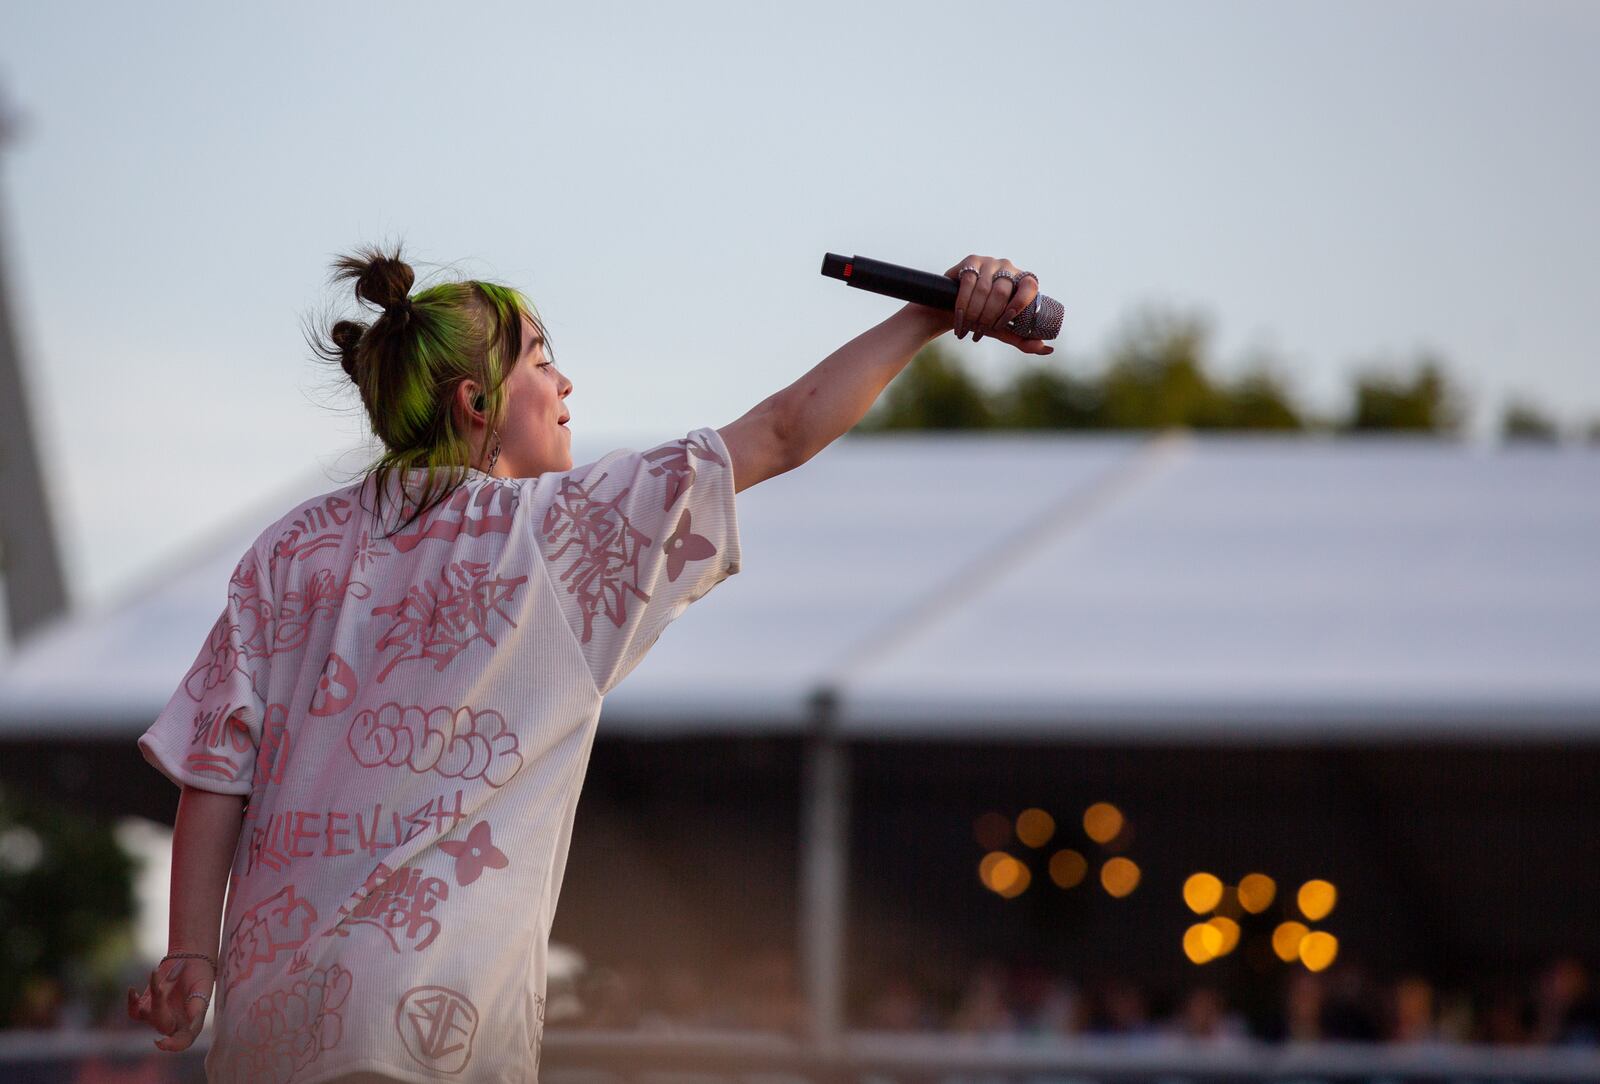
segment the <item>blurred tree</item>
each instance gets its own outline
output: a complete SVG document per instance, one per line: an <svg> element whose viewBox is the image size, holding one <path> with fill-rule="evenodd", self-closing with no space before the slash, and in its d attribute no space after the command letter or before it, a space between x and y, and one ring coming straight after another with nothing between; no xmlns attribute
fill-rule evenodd
<svg viewBox="0 0 1600 1084"><path fill-rule="evenodd" d="M929 430L988 428L995 424L994 415L983 390L970 374L937 343L932 343L920 351L889 386L874 408L856 427L859 432L906 429Z"/></svg>
<svg viewBox="0 0 1600 1084"><path fill-rule="evenodd" d="M1020 370L997 396L994 409L997 425L1009 429L1085 429L1101 426L1103 417L1104 393L1095 381L1075 378L1045 363Z"/></svg>
<svg viewBox="0 0 1600 1084"><path fill-rule="evenodd" d="M1460 392L1448 383L1441 359L1426 352L1414 364L1410 380L1370 368L1357 377L1354 407L1343 428L1349 431L1382 430L1418 430L1450 434L1460 430L1465 411Z"/></svg>
<svg viewBox="0 0 1600 1084"><path fill-rule="evenodd" d="M1283 380L1263 359L1240 377L1226 392L1224 400L1227 405L1227 427L1233 429L1253 429L1299 430L1307 427L1306 421L1292 404Z"/></svg>
<svg viewBox="0 0 1600 1084"><path fill-rule="evenodd" d="M1596 443L1600 443L1600 418L1596 418L1590 422L1586 435L1588 441Z"/></svg>
<svg viewBox="0 0 1600 1084"><path fill-rule="evenodd" d="M1056 362L1034 362L1015 371L1007 384L990 395L963 366L953 347L936 342L923 349L890 385L856 431L980 429L1162 429L1172 426L1227 430L1411 431L1452 434L1461 430L1466 412L1462 394L1448 379L1441 358L1424 352L1404 376L1373 367L1356 374L1353 406L1347 414L1324 416L1297 407L1275 360L1259 353L1232 382L1207 374L1210 324L1203 315L1147 306L1135 312L1114 337L1105 367L1097 374L1075 378ZM1520 435L1544 434L1552 426L1533 407L1523 404L1509 421ZM1599 418L1590 431L1590 439L1600 441Z"/></svg>
<svg viewBox="0 0 1600 1084"><path fill-rule="evenodd" d="M1558 428L1554 421L1529 402L1520 398L1514 398L1505 405L1501 421L1501 437L1505 440L1530 440L1557 442L1560 436Z"/></svg>
<svg viewBox="0 0 1600 1084"><path fill-rule="evenodd" d="M134 886L135 860L119 846L111 825L9 787L0 789L0 1026L50 1025L55 1007L38 1002L39 991L60 991L87 996L102 1007L119 993L111 983L131 944L131 928L135 913Z"/></svg>
<svg viewBox="0 0 1600 1084"><path fill-rule="evenodd" d="M1104 425L1114 428L1218 427L1228 424L1228 408L1225 394L1210 381L1203 369L1209 326L1202 317L1146 307L1127 322L1111 350L1108 365L1101 379L1104 397Z"/></svg>

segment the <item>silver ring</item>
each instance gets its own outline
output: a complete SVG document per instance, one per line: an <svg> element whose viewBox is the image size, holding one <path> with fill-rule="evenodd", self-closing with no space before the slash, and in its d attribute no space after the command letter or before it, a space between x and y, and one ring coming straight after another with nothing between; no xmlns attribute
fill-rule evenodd
<svg viewBox="0 0 1600 1084"><path fill-rule="evenodd" d="M1032 271L1022 271L1016 278L1019 282L1022 278L1032 278L1038 283L1038 277Z"/></svg>
<svg viewBox="0 0 1600 1084"><path fill-rule="evenodd" d="M994 273L993 279L999 279L1003 278L1012 281L1014 287L1021 277L1015 273L1001 268Z"/></svg>
<svg viewBox="0 0 1600 1084"><path fill-rule="evenodd" d="M209 1004L209 995L199 992L195 992L188 995L185 1000L193 998L200 998L208 1004Z"/></svg>
<svg viewBox="0 0 1600 1084"><path fill-rule="evenodd" d="M979 274L979 269L970 265L965 265L958 272L958 279L960 275L970 271L976 275Z"/></svg>

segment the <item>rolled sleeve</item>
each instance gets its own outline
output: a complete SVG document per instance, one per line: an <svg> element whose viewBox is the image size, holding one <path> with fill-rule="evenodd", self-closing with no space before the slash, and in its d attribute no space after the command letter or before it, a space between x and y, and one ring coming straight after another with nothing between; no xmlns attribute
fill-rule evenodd
<svg viewBox="0 0 1600 1084"><path fill-rule="evenodd" d="M740 570L742 560L731 454L717 429L706 427L643 451L619 450L571 471L542 474L536 483L538 541L558 599L602 695L608 692L638 664L667 626L716 585Z"/></svg>
<svg viewBox="0 0 1600 1084"><path fill-rule="evenodd" d="M270 617L270 606L264 602L262 571L253 549L237 565L230 581L227 603L211 629L192 666L161 713L137 741L143 757L177 785L236 795L250 794L265 708L265 639L254 635Z"/></svg>

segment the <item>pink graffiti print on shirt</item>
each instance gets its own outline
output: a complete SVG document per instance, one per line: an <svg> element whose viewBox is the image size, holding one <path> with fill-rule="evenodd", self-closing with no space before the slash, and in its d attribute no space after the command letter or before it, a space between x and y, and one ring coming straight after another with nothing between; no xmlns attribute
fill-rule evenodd
<svg viewBox="0 0 1600 1084"><path fill-rule="evenodd" d="M706 559L716 554L717 548L707 537L693 533L691 529L691 511L685 507L675 532L664 544L667 561L667 573L669 581L675 581L688 561Z"/></svg>
<svg viewBox="0 0 1600 1084"><path fill-rule="evenodd" d="M276 873L288 868L296 859L340 857L362 851L372 857L395 848L430 830L437 834L447 833L468 818L463 811L463 791L457 788L452 797L443 793L430 798L406 814L375 801L367 810L311 809L287 809L270 813L248 831L245 870L247 876L261 866Z"/></svg>
<svg viewBox="0 0 1600 1084"><path fill-rule="evenodd" d="M230 600L239 617L238 640L239 651L245 659L263 659L270 656L274 649L276 611L264 594L257 567L253 564L240 563L230 581Z"/></svg>
<svg viewBox="0 0 1600 1084"><path fill-rule="evenodd" d="M341 545L343 533L340 529L352 516L349 500L337 495L329 495L320 504L302 508L286 530L274 541L269 558L269 567L275 570L280 562L300 561L314 553Z"/></svg>
<svg viewBox="0 0 1600 1084"><path fill-rule="evenodd" d="M400 1003L394 1008L394 1025L406 1050L418 1065L446 1073L459 1073L472 1058L472 1039L478 1032L478 1008L462 993L447 986L415 986L400 995Z"/></svg>
<svg viewBox="0 0 1600 1084"><path fill-rule="evenodd" d="M471 829L464 841L440 841L439 850L456 858L455 874L458 885L463 886L473 883L486 868L505 869L510 862L505 854L492 844L489 821L478 821Z"/></svg>
<svg viewBox="0 0 1600 1084"><path fill-rule="evenodd" d="M225 1079L258 1084L286 1084L302 1070L338 1045L344 1033L343 1009L352 991L352 973L336 963L325 968L315 968L303 978L259 996L248 1006L234 1031L235 1041Z"/></svg>
<svg viewBox="0 0 1600 1084"><path fill-rule="evenodd" d="M356 545L353 559L358 569L365 571L369 564L375 563L377 559L389 555L391 551L384 549L378 541L373 539L368 531L364 530L361 535Z"/></svg>
<svg viewBox="0 0 1600 1084"><path fill-rule="evenodd" d="M190 698L199 703L207 692L221 684L235 671L245 675L258 695L265 693L256 683L254 675L244 663L246 655L242 648L238 626L224 613L212 626L199 659L185 677L183 685Z"/></svg>
<svg viewBox="0 0 1600 1084"><path fill-rule="evenodd" d="M281 953L299 948L308 941L318 916L315 907L304 897L297 895L295 885L289 883L272 896L257 903L242 915L228 940L222 963L222 977L225 989L230 990L250 976L258 965L272 962Z"/></svg>
<svg viewBox="0 0 1600 1084"><path fill-rule="evenodd" d="M184 687L191 699L201 701L207 692L222 683L234 672L244 674L259 697L266 694L257 682L256 675L246 664L246 659L263 657L270 652L271 608L261 597L256 565L247 557L238 563L230 576L229 587L230 609L240 615L237 623L226 610L212 626L200 657L184 679Z"/></svg>
<svg viewBox="0 0 1600 1084"><path fill-rule="evenodd" d="M640 556L653 540L633 526L620 508L631 486L607 502L592 495L607 475L603 475L587 488L573 478L563 478L557 496L543 519L542 530L548 543L562 542L549 559L557 563L573 546L578 548L570 564L561 572L560 579L577 598L584 620L581 642L591 641L594 616L602 611L619 629L626 623L629 594L645 603L651 597L638 587Z"/></svg>
<svg viewBox="0 0 1600 1084"><path fill-rule="evenodd" d="M371 588L350 576L342 579L327 569L314 570L302 585L288 589L276 607L265 597L256 566L241 561L230 580L230 608L239 615L236 626L225 612L209 634L206 653L185 679L185 686L192 698L199 700L205 691L220 683L235 668L256 680L246 661L263 659L301 647L308 638L312 622L335 615L346 595L360 600L370 597Z"/></svg>
<svg viewBox="0 0 1600 1084"><path fill-rule="evenodd" d="M428 579L420 587L412 584L398 601L373 608L373 617L391 617L393 622L376 643L377 651L399 648L378 674L377 681L381 683L399 662L428 659L438 673L476 641L482 641L492 648L497 644L489 629L495 617L515 629L516 624L502 607L512 603L519 588L527 581L527 576L514 577L489 576L489 565L483 562L461 561L448 564L438 574L439 585Z"/></svg>
<svg viewBox="0 0 1600 1084"><path fill-rule="evenodd" d="M252 790L258 791L268 785L282 784L293 746L291 735L287 725L288 713L287 705L269 703L263 723L260 743L256 753L254 773L252 779Z"/></svg>
<svg viewBox="0 0 1600 1084"><path fill-rule="evenodd" d="M689 460L690 456L726 467L725 462L717 453L707 439L691 435L645 453L642 457L657 464L648 472L653 476L668 476L662 506L663 510L670 508L684 488L694 482L696 474Z"/></svg>
<svg viewBox="0 0 1600 1084"><path fill-rule="evenodd" d="M500 713L489 708L478 712L468 707L424 707L391 703L358 712L347 731L347 744L358 763L366 767L405 766L418 775L433 772L445 777L466 780L482 779L496 789L506 784L524 765L517 737Z"/></svg>
<svg viewBox="0 0 1600 1084"><path fill-rule="evenodd" d="M294 650L307 642L313 622L336 614L345 596L361 600L369 598L372 592L368 585L349 577L341 579L328 569L314 571L301 587L286 589L277 610L277 622L267 649L268 655Z"/></svg>
<svg viewBox="0 0 1600 1084"><path fill-rule="evenodd" d="M323 717L339 714L352 704L358 692L358 681L354 668L335 652L330 652L325 662L314 692L309 715Z"/></svg>
<svg viewBox="0 0 1600 1084"><path fill-rule="evenodd" d="M196 774L223 782L237 782L242 778L254 747L248 726L241 716L247 708L225 706L209 711L201 708L194 717L194 730L191 745L203 744L208 751L190 751L185 760L185 765Z"/></svg>
<svg viewBox="0 0 1600 1084"><path fill-rule="evenodd" d="M441 924L431 912L435 904L448 898L448 885L443 879L426 875L417 867L403 866L395 871L380 861L347 903L340 906L338 922L321 936L349 937L351 926L364 925L376 928L383 933L396 954L402 951L393 931L400 931L416 952L427 948L437 936Z"/></svg>
<svg viewBox="0 0 1600 1084"><path fill-rule="evenodd" d="M484 483L475 490L463 484L446 501L432 509L410 526L391 537L397 552L408 553L426 539L454 541L460 536L477 537L489 534L505 534L512 530L520 492L515 486L496 483Z"/></svg>

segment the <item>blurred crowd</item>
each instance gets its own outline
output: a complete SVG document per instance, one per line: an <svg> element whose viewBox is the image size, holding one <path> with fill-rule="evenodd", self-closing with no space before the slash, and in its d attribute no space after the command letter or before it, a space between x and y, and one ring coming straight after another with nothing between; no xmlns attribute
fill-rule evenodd
<svg viewBox="0 0 1600 1084"><path fill-rule="evenodd" d="M1382 981L1356 962L1337 962L1325 972L1283 968L1281 978L1248 985L1260 996L1248 1005L1232 1003L1222 987L1200 977L1179 990L1160 990L1120 977L1080 983L1037 966L1007 966L995 960L980 961L952 984L901 972L882 975L850 1009L850 1026L864 1030L958 1034L981 1037L1046 1039L1084 1035L1125 1037L1130 1041L1196 1040L1215 1044L1294 1041L1335 1041L1600 1047L1600 994L1593 969L1577 958L1556 959L1527 980L1467 989L1439 986L1415 973ZM737 960L715 980L682 965L651 972L629 966L589 968L550 1003L549 1026L669 1030L714 1027L750 1028L804 1036L805 1018L793 954L775 948Z"/></svg>
<svg viewBox="0 0 1600 1084"><path fill-rule="evenodd" d="M1381 981L1357 962L1338 961L1324 973L1285 967L1278 978L1242 984L1256 999L1240 1005L1202 975L1181 989L1165 990L1117 977L1080 982L1039 967L984 960L967 970L921 971L915 968L881 974L848 1008L851 1028L1037 1040L1084 1035L1124 1037L1132 1042L1184 1039L1215 1044L1329 1040L1395 1043L1481 1043L1516 1046L1600 1047L1600 993L1593 968L1577 958L1556 959L1525 981L1486 984L1470 990L1438 985L1415 973ZM708 970L682 965L650 969L632 965L586 965L551 977L546 1008L547 1027L665 1032L710 1029L754 1030L804 1038L807 1020L796 960L791 950L774 947L727 957ZM29 982L9 1028L130 1028L123 1001L68 993L52 979ZM127 974L128 984L143 987L148 971Z"/></svg>
<svg viewBox="0 0 1600 1084"><path fill-rule="evenodd" d="M550 978L547 991L546 1027L664 1031L715 1028L763 1031L803 1038L806 1034L807 1016L793 952L772 947L733 955L709 971L684 965L650 969L631 964L586 966L569 979Z"/></svg>

